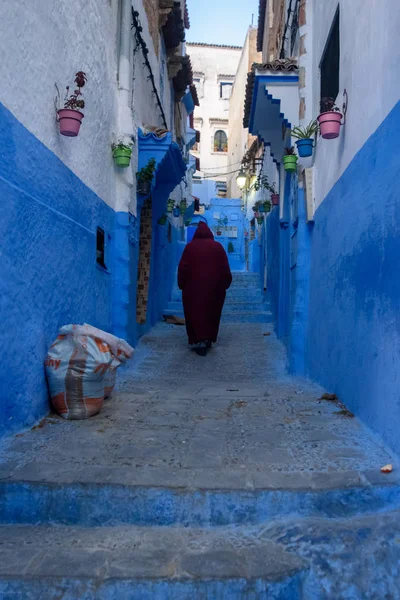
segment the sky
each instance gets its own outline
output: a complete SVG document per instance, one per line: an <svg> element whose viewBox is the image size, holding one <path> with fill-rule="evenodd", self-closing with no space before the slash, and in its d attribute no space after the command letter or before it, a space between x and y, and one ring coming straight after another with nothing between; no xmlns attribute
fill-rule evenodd
<svg viewBox="0 0 400 600"><path fill-rule="evenodd" d="M186 33L186 40L189 42L198 42L228 45L243 45L248 27L252 24L252 16L253 14L253 25L257 27L259 0L187 0L191 28Z"/></svg>

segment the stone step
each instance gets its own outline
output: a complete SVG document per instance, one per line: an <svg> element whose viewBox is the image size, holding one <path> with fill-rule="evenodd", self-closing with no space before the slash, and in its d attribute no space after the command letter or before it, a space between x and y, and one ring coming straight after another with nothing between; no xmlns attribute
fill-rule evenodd
<svg viewBox="0 0 400 600"><path fill-rule="evenodd" d="M276 519L291 518L347 518L373 512L396 510L400 509L400 484L384 485L350 484L339 474L328 487L325 475L316 473L312 479L305 477L302 481L296 473L291 486L290 474L268 473L260 487L247 487L244 483L242 474L218 472L218 479L210 484L210 477L203 474L189 486L183 482L189 475L165 468L161 478L170 485L157 485L156 480L160 481L160 470L152 474L152 469L136 473L137 484L122 483L120 470L103 469L104 481L99 480L100 474L95 470L97 479L95 483L90 480L89 473L75 474L76 480L63 482L57 481L16 481L0 483L0 524L11 525L47 525L51 524L87 527L114 527L122 525L152 526L217 527L233 525L259 525ZM125 472L124 481L133 476ZM255 481L261 476L254 474Z"/></svg>
<svg viewBox="0 0 400 600"><path fill-rule="evenodd" d="M38 526L0 525L0 596L2 600L53 600L57 598L97 600L145 600L166 599L185 600L192 598L242 600L268 598L279 600L337 600L348 597L357 600L397 599L400 574L400 513L395 511L365 514L354 518L300 518L280 519L252 527L227 527L207 528L118 526L114 527Z"/></svg>
<svg viewBox="0 0 400 600"><path fill-rule="evenodd" d="M185 600L192 598L241 600L247 598L273 598L277 600L301 599L301 575L306 566L305 561L275 542L257 540L245 531L221 528L217 530L203 529L130 527L98 528L2 526L0 530L1 547L0 554L0 597L4 600L24 600L29 598L42 600L69 599L92 599L145 600L166 599Z"/></svg>

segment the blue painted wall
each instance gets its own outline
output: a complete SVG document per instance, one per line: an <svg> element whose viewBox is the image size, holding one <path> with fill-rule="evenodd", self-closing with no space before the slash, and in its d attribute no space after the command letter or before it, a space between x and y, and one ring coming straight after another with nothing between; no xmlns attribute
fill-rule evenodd
<svg viewBox="0 0 400 600"><path fill-rule="evenodd" d="M111 274L96 268L96 226L102 226L109 236L107 261L111 262L114 212L80 180L49 150L19 122L4 106L0 104L0 250L1 257L0 306L2 359L0 363L0 436L30 425L43 416L49 407L43 365L47 349L54 339L60 326L73 322L88 322L107 331L111 326Z"/></svg>
<svg viewBox="0 0 400 600"><path fill-rule="evenodd" d="M317 210L312 238L308 366L309 374L335 393L392 447L400 452L400 409L399 392L400 370L400 206L399 197L400 163L397 148L400 137L400 103L398 103L378 129L367 141Z"/></svg>
<svg viewBox="0 0 400 600"><path fill-rule="evenodd" d="M276 319L278 318L279 306L279 286L280 264L280 236L279 213L279 207L274 207L268 216L266 224L267 230L267 295L270 302L272 311Z"/></svg>
<svg viewBox="0 0 400 600"><path fill-rule="evenodd" d="M210 228L216 228L218 220L213 217L214 213L218 213L228 218L227 227L237 227L238 234L236 239L225 236L215 236L215 240L221 243L227 253L230 265L232 271L241 271L245 270L245 250L244 233L245 221L244 214L241 208L242 202L240 199L221 198L214 198L210 200L210 208L203 214L201 219L198 216L197 220L206 220ZM229 254L228 250L229 242L233 243L234 252ZM191 221L195 222L196 218Z"/></svg>

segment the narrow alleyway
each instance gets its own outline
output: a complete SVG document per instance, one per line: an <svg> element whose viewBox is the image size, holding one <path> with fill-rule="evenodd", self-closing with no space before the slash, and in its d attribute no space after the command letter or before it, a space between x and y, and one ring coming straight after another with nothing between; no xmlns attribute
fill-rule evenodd
<svg viewBox="0 0 400 600"><path fill-rule="evenodd" d="M238 323L225 316L218 345L203 359L188 350L184 327L160 324L141 340L134 360L120 375L118 393L106 404L101 414L85 422L68 422L50 416L41 425L9 441L0 454L0 597L4 599L123 599L206 598L211 600L249 598L298 599L395 599L399 597L400 557L400 481L396 474L382 475L379 467L394 460L356 418L351 418L333 402L319 399L324 391L306 381L289 377L285 370L285 353L269 323ZM226 315L240 313L254 292L251 277L247 292L241 275L232 291Z"/></svg>

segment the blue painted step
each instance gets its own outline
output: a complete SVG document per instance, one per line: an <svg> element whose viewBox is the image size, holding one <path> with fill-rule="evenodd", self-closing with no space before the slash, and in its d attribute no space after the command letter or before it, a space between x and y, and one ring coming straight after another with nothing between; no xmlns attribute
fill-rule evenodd
<svg viewBox="0 0 400 600"><path fill-rule="evenodd" d="M212 490L181 488L147 487L130 485L78 483L2 482L0 486L0 524L49 524L78 525L84 527L98 527L128 525L201 527L237 525L253 525L265 523L274 519L290 517L347 518L374 512L400 509L400 486L396 484L364 487L312 490L271 489L235 490Z"/></svg>

